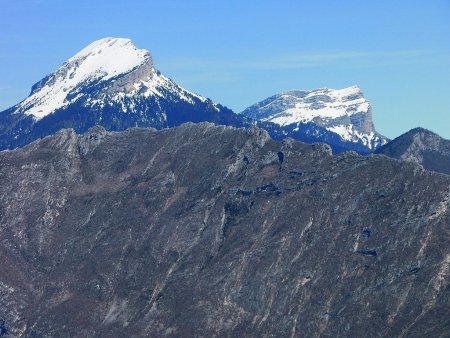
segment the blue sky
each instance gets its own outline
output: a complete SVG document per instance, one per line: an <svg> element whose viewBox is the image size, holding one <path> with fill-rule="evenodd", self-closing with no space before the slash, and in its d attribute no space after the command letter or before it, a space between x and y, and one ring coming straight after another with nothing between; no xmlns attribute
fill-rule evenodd
<svg viewBox="0 0 450 338"><path fill-rule="evenodd" d="M152 53L156 67L184 87L210 98L239 112L251 104L279 92L291 89L313 89L319 87L339 88L357 84L371 102L377 130L391 138L417 126L423 126L450 139L450 0L404 1L355 1L351 0L277 1L215 1L197 0L189 1L167 0L161 1L127 0L91 1L23 0L0 0L0 110L16 104L28 95L32 84L54 70L67 59L92 41L107 36L131 38L137 47L147 49Z"/></svg>

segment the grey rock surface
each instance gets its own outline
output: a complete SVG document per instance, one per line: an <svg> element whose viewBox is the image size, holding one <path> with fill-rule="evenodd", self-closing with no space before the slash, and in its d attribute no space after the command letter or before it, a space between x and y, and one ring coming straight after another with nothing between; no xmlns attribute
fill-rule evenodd
<svg viewBox="0 0 450 338"><path fill-rule="evenodd" d="M425 169L450 175L450 140L447 140L432 132L423 128L415 128L391 141L376 151L376 153L383 154L387 156L401 160L412 162L422 165Z"/></svg>
<svg viewBox="0 0 450 338"><path fill-rule="evenodd" d="M414 163L402 162L378 155L365 157L349 152L333 156L326 144L306 145L290 140L279 142L271 140L266 132L255 128L246 130L203 123L163 130L137 129L114 133L96 127L83 136L67 129L17 150L0 152L0 337L223 337L444 337L450 334L450 266L449 229L450 177L426 171Z"/></svg>

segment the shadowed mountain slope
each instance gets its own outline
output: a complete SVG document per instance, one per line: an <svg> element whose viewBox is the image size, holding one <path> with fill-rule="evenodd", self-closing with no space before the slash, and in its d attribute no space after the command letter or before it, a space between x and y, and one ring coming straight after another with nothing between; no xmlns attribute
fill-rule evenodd
<svg viewBox="0 0 450 338"><path fill-rule="evenodd" d="M265 131L254 128L246 130L201 123L158 131L147 129L132 129L125 132L111 133L97 127L80 136L67 129L17 150L0 152L0 322L2 334L24 337L258 336L409 337L446 336L450 322L449 271L450 177L428 172L415 164L397 161L383 156L361 157L352 152L333 156L326 145L307 145L288 140L282 143L271 140Z"/></svg>

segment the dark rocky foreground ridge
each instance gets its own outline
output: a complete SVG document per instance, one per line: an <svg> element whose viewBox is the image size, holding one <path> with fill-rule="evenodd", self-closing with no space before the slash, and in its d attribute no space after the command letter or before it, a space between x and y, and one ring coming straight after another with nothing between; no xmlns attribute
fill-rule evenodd
<svg viewBox="0 0 450 338"><path fill-rule="evenodd" d="M402 160L416 163L422 165L425 169L450 175L450 140L447 140L432 132L423 128L415 128L391 141L377 150L376 153L383 154L390 157Z"/></svg>
<svg viewBox="0 0 450 338"><path fill-rule="evenodd" d="M247 130L201 123L163 130L137 129L113 134L98 127L81 136L68 129L17 150L0 152L0 267L0 336L25 337L260 336L291 337L449 337L450 318L449 275L450 265L449 230L450 177L425 171L418 165L378 156L361 157L352 152L331 156L329 146L272 141L266 132L255 128Z"/></svg>

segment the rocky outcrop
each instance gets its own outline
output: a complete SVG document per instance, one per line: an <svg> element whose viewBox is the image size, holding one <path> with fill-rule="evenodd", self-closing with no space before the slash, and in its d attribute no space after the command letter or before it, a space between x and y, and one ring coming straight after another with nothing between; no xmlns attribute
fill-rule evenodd
<svg viewBox="0 0 450 338"><path fill-rule="evenodd" d="M98 128L80 136L67 129L17 150L0 152L0 334L21 337L265 336L288 337L330 336L337 337L407 337L444 336L448 333L450 252L448 247L450 216L450 177L425 171L417 164L398 161L382 156L362 157L350 151L334 157L327 145L306 145L290 140L279 142L271 140L265 131L255 128L246 130L203 123L164 130L134 129L114 134Z"/></svg>
<svg viewBox="0 0 450 338"><path fill-rule="evenodd" d="M450 175L450 141L445 139L430 131L422 128L415 128L393 140L378 150L377 153L401 160L419 164L425 168L425 169Z"/></svg>

